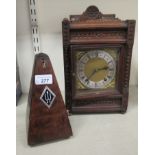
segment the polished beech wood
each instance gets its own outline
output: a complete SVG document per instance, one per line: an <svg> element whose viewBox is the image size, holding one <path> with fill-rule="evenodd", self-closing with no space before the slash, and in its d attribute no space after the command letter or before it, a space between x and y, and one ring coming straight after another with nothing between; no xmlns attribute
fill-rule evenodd
<svg viewBox="0 0 155 155"><path fill-rule="evenodd" d="M32 75L29 94L27 114L28 140L28 144L30 145L34 145L46 142L53 140L64 139L62 138L67 138L72 135L72 132L68 117L64 103L62 97L52 66L49 58L46 54L40 53L35 56L35 58ZM46 86L47 86L54 92L56 96L53 103L51 107L49 109L40 99L40 97L45 87ZM53 77L53 84L43 85L36 85L35 82L35 75L41 75L44 74L51 74Z"/></svg>
<svg viewBox="0 0 155 155"><path fill-rule="evenodd" d="M135 20L127 20L123 21L115 17L115 14L102 14L96 6L89 6L86 10L82 15L71 15L69 19L65 18L62 23L63 43L64 66L65 78L65 89L66 105L69 112L74 114L77 113L100 113L119 112L124 113L127 109L128 103L130 68L131 63L132 49L134 41L135 24ZM75 61L74 53L77 51L84 50L101 49L105 47L114 47L118 48L119 56L117 64L116 73L116 86L115 90L104 91L99 94L94 93L87 95L84 94L79 97L75 96L75 69L74 65Z"/></svg>

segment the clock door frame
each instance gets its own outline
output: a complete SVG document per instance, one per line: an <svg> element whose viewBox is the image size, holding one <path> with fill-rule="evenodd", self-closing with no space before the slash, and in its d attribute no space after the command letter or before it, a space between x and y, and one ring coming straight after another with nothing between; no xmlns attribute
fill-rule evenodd
<svg viewBox="0 0 155 155"><path fill-rule="evenodd" d="M123 77L123 72L121 72L121 68L123 63L122 62L121 58L125 57L124 56L123 53L124 55L123 49L124 51L124 46L120 44L116 45L117 44L96 44L90 45L86 44L88 45L71 45L70 51L71 65L71 77L72 75L71 81L72 79L71 83L72 87L71 85L72 100L74 100L76 105L76 100L78 100L78 101L82 99L90 100L94 98L102 97L107 98L108 95L109 97L109 93L112 97L119 97L123 96L121 94L122 90L121 83L121 77ZM96 50L100 50L104 48L116 48L117 50L118 58L116 61L116 65L115 82L115 88L111 89L109 89L101 90L101 91L97 93L91 92L87 94L79 95L77 95L76 90L76 60L75 56L77 51L81 51Z"/></svg>

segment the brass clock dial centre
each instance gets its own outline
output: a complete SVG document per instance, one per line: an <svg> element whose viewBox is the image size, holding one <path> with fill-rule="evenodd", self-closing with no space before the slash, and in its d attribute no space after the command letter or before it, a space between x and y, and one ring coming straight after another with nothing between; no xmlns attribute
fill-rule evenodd
<svg viewBox="0 0 155 155"><path fill-rule="evenodd" d="M115 62L112 56L108 53L103 50L97 50L93 51L90 51L83 55L77 63L77 72L78 78L83 85L88 88L96 89L103 88L113 80L115 73Z"/></svg>

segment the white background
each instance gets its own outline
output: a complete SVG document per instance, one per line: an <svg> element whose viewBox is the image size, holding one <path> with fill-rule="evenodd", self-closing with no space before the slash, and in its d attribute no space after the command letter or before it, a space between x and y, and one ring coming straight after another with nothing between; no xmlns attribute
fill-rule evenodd
<svg viewBox="0 0 155 155"><path fill-rule="evenodd" d="M155 19L154 21L155 10L154 8L155 4L154 0L150 0L146 1L139 1L139 12L138 18L139 20L138 25L139 34L138 48L139 54L138 58L139 70L138 78L139 92L139 125L138 129L139 135L139 155L154 155L155 153L154 145L155 133L155 125L154 121L155 115L154 108L155 110L154 98L154 94L155 76L154 68L155 64L154 40L155 32ZM1 138L1 146L0 154L8 154L15 155L16 153L16 118L16 81L16 30L16 5L15 1L2 1L0 7L0 14L1 22L0 20L1 27L0 31L1 51L1 62L0 60L1 74L4 76L0 76L1 86L0 92L1 96L1 112L0 114L1 130L0 134ZM6 92L9 92L9 96Z"/></svg>
<svg viewBox="0 0 155 155"><path fill-rule="evenodd" d="M36 2L37 8L38 24L39 22L40 32L41 48L43 53L44 52L49 55L55 71L59 85L61 90L64 91L64 79L63 60L62 37L62 25L61 25L63 18L68 17L72 14L82 14L89 5L96 5L102 13L115 13L117 17L123 20L130 19L135 19L137 22L137 1L133 0L116 0L118 1L110 0L37 0ZM28 0L17 0L17 41L17 58L19 66L20 77L22 86L23 93L28 93L29 89L31 75L34 58L34 54L32 48L31 35L31 31L29 15L28 4ZM130 85L137 85L138 78L137 73L137 53L138 49L137 44L137 26L136 24L135 41L133 51L131 71Z"/></svg>

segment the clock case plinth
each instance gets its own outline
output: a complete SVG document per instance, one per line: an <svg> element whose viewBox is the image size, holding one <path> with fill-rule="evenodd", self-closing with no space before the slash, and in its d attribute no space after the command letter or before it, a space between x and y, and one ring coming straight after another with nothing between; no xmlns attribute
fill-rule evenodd
<svg viewBox="0 0 155 155"><path fill-rule="evenodd" d="M125 113L127 109L128 103L129 85L130 69L132 53L132 49L134 41L135 24L135 20L127 20L123 21L115 17L115 14L102 14L98 9L98 8L94 6L89 6L86 10L82 15L71 15L69 19L64 19L62 23L63 41L64 68L65 76L65 91L66 105L69 112L74 114L77 113L101 113L118 112ZM117 63L116 80L116 86L115 90L103 92L98 94L83 95L79 97L76 97L75 92L75 80L74 75L75 77L74 70L75 72L74 65L74 56L75 51L80 50L86 50L101 49L105 47L113 47L118 48L119 54L119 58Z"/></svg>

